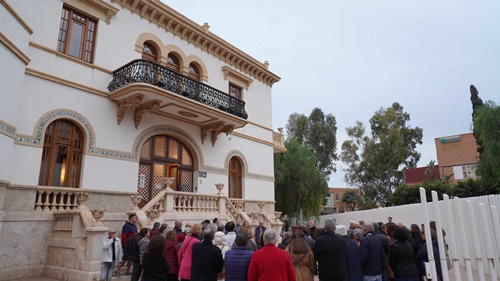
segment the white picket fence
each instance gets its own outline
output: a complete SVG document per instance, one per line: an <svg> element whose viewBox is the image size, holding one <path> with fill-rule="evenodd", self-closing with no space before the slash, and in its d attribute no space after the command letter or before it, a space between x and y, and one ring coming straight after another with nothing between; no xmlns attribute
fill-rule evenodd
<svg viewBox="0 0 500 281"><path fill-rule="evenodd" d="M342 224L348 227L351 220L357 221L361 220L386 223L388 216L392 217L394 223L402 223L408 227L412 224L424 224L428 226L430 221L435 221L438 229L443 228L446 232L445 238L449 248L449 255L453 263L453 276L456 281L463 280L471 281L475 280L482 281L490 280L497 281L500 274L500 195L492 195L468 198L455 198L451 199L445 194L443 200L439 201L436 192L432 192L432 202L426 202L425 190L420 188L421 203L416 204L383 208L339 214L321 216L319 225L323 227L325 218L335 218L338 224ZM442 232L438 231L438 239L444 281L450 280L447 268ZM426 238L430 240L430 229L426 226ZM435 272L435 266L432 267L433 280L437 280ZM429 249L429 258L433 260L432 249ZM461 274L460 266L465 276ZM427 245L431 245L429 240Z"/></svg>

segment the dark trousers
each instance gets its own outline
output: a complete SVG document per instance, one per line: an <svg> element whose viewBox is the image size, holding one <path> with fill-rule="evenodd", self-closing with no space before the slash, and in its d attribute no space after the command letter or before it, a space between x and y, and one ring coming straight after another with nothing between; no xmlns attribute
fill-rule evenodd
<svg viewBox="0 0 500 281"><path fill-rule="evenodd" d="M178 281L178 274L167 274L167 281Z"/></svg>
<svg viewBox="0 0 500 281"><path fill-rule="evenodd" d="M131 278L131 281L139 281L142 273L142 266L139 261L133 261L133 266Z"/></svg>

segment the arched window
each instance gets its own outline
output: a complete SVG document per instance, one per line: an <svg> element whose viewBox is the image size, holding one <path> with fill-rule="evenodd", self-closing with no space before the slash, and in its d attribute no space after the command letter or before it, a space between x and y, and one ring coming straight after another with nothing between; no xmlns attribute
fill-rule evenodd
<svg viewBox="0 0 500 281"><path fill-rule="evenodd" d="M175 55L170 53L167 58L167 67L177 72L181 71L180 70L180 65L179 60Z"/></svg>
<svg viewBox="0 0 500 281"><path fill-rule="evenodd" d="M197 81L200 81L200 73L199 69L195 64L191 63L190 65L189 63L189 77Z"/></svg>
<svg viewBox="0 0 500 281"><path fill-rule="evenodd" d="M158 135L150 138L143 144L141 150L138 177L138 194L142 196L143 205L153 198L165 187L164 182L164 177L174 177L175 180L171 188L177 191L188 192L193 192L193 170L194 166L191 152L183 143L176 139L168 136Z"/></svg>
<svg viewBox="0 0 500 281"><path fill-rule="evenodd" d="M66 120L56 120L47 127L44 137L44 141L39 178L39 185L48 186L71 187L78 188L80 183L81 166L83 153L84 141L84 137L80 129L73 122Z"/></svg>
<svg viewBox="0 0 500 281"><path fill-rule="evenodd" d="M229 197L232 198L242 198L242 165L240 160L236 157L232 157L230 160L229 167L229 180L228 178L229 186Z"/></svg>
<svg viewBox="0 0 500 281"><path fill-rule="evenodd" d="M151 61L156 62L158 62L158 57L156 48L151 44L147 42L146 41L143 45L142 54L142 59Z"/></svg>

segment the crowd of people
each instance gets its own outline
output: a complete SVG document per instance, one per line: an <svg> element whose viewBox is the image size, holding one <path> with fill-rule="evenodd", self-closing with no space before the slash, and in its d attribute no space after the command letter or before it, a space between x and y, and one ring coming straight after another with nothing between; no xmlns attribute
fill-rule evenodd
<svg viewBox="0 0 500 281"><path fill-rule="evenodd" d="M378 222L351 221L348 227L336 224L335 220L331 218L325 220L323 229L317 228L315 220L310 220L307 224L291 227L287 221L283 221L282 232L278 233L273 229L266 229L262 220L252 232L247 222L241 224L230 221L223 225L217 218L183 226L182 221L176 220L173 228L169 230L166 224L155 223L152 229L144 228L138 230L135 224L137 219L135 215L130 215L121 232L121 238L116 237L115 229L109 229L107 235L103 240L101 280L111 280L113 275L120 277L121 267L126 266L125 274L131 276L131 281L188 281L216 280L239 281L275 280L280 281L313 281L316 274L320 280L376 281L420 281L425 274L424 262L428 262L428 254L423 225L412 224L409 228L401 224L394 224L390 216L387 223ZM442 281L442 275L435 223L429 225L438 278Z"/></svg>

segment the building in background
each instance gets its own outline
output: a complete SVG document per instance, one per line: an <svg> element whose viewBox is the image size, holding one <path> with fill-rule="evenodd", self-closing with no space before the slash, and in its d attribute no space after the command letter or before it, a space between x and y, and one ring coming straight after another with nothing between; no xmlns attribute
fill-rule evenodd
<svg viewBox="0 0 500 281"><path fill-rule="evenodd" d="M346 191L354 191L357 195L361 195L359 189L355 188L328 188L328 194L325 199L325 204L322 208L322 215L342 213L352 211L347 208L347 204L341 201ZM357 207L354 209L357 210Z"/></svg>
<svg viewBox="0 0 500 281"><path fill-rule="evenodd" d="M281 79L270 71L268 61L261 62L211 32L208 24L199 25L160 1L148 0L123 1L111 0L91 0L29 1L1 0L0 5L0 74L3 80L0 107L0 234L1 238L0 281L43 275L62 280L92 280L99 277L101 241L108 226L120 230L128 214L136 213L139 227L150 227L155 221L166 222L172 227L175 219L193 223L217 217L221 220L247 221L254 227L262 219L268 227L280 228L279 213L274 211L274 153L285 152L283 134L272 129L272 86Z"/></svg>
<svg viewBox="0 0 500 281"><path fill-rule="evenodd" d="M440 174L441 178L445 178L447 176L453 176L450 178L453 183L470 178L477 178L475 171L477 166L479 155L477 151L477 145L473 133L467 133L458 135L435 138L436 151Z"/></svg>
<svg viewBox="0 0 500 281"><path fill-rule="evenodd" d="M440 180L441 178L440 174L439 165L435 165L433 170L432 171L428 171L428 167L421 167L409 169L404 169L403 171L405 184L408 185L417 185L421 184L427 180L431 180L433 178L437 180ZM427 175L426 173L427 170Z"/></svg>
<svg viewBox="0 0 500 281"><path fill-rule="evenodd" d="M420 184L427 180L429 180L433 177L438 180L446 179L453 183L471 178L474 179L478 177L475 172L477 168L479 154L477 151L477 144L472 132L458 135L435 138L435 142L437 158L437 162L434 167L432 174L425 174L429 167L421 167L403 170L406 185L415 185Z"/></svg>

